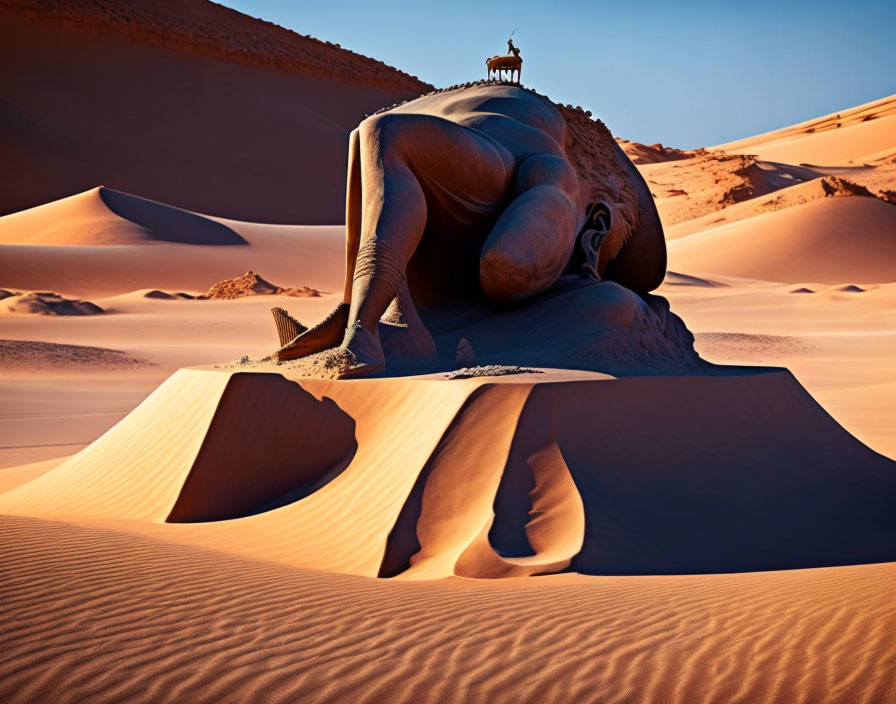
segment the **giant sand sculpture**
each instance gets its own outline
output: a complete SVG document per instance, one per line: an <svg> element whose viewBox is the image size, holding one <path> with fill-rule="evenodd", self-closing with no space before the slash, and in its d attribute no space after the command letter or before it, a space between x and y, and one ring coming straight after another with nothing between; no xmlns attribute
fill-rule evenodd
<svg viewBox="0 0 896 704"><path fill-rule="evenodd" d="M416 310L441 310L462 300L472 307L488 302L492 312L535 310L542 294L578 283L613 282L628 290L601 288L601 315L622 311L621 330L640 313L633 335L651 321L663 329L671 316L661 302L642 296L659 285L665 273L665 245L662 228L648 187L603 124L584 113L556 105L543 96L516 85L486 82L435 92L367 117L351 135L347 190L346 276L343 300L326 320L292 339L276 352L281 363L335 348L342 353L341 376L378 372L386 366L381 320L405 331L396 347L400 357L434 356L436 346ZM669 337L680 361L692 361L686 331L677 330ZM540 315L552 319L573 306L580 310L583 330L593 307L552 303L553 312ZM557 367L570 360L555 359ZM538 313L529 319L537 325Z"/></svg>

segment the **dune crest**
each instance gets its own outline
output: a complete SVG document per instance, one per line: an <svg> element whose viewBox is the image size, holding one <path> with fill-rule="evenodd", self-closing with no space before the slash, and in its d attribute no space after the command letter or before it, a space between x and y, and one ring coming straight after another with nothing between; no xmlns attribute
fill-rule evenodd
<svg viewBox="0 0 896 704"><path fill-rule="evenodd" d="M879 157L884 152L890 152L894 148L893 135L896 128L896 94L875 101L759 135L719 145L712 148L730 153L741 153L755 155L764 160L797 164L829 164L858 162Z"/></svg>
<svg viewBox="0 0 896 704"><path fill-rule="evenodd" d="M100 186L76 195L0 218L0 243L9 244L82 246L89 245L126 245L162 242L195 245L246 245L246 240L230 228L220 222L168 205Z"/></svg>

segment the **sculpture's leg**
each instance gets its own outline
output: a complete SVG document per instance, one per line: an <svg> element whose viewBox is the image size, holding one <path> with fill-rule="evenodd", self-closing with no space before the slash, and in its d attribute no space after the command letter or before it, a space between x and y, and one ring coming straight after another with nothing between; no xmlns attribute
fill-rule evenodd
<svg viewBox="0 0 896 704"><path fill-rule="evenodd" d="M277 353L278 360L283 361L303 357L338 345L344 337L347 324L352 283L358 249L360 245L362 196L359 131L356 129L350 135L349 146L346 205L346 271L344 291L342 301L332 313L323 321L314 327L298 335L279 349Z"/></svg>
<svg viewBox="0 0 896 704"><path fill-rule="evenodd" d="M581 217L576 208L577 178L574 170L566 160L557 156L544 154L531 157L521 164L517 176L517 197L501 214L484 245L480 256L480 284L487 297L500 304L517 303L548 288L555 283L568 265Z"/></svg>
<svg viewBox="0 0 896 704"><path fill-rule="evenodd" d="M423 115L387 113L366 120L360 127L361 177L363 200L361 238L351 288L348 323L342 347L352 352L357 361L357 373L363 373L381 369L385 363L376 325L402 286L407 264L416 249L427 223L428 207L421 181L430 182L445 198L442 208L469 208L471 203L479 204L484 218L490 202L496 206L506 199L512 170L512 158L493 142L478 132L441 118ZM471 213L458 210L457 222L469 221Z"/></svg>

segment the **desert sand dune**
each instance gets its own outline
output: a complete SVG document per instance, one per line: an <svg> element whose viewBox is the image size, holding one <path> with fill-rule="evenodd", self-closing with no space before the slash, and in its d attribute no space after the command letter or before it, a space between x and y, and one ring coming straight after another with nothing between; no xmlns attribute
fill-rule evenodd
<svg viewBox="0 0 896 704"><path fill-rule="evenodd" d="M655 199L664 227L669 228L678 223L709 215L740 202L768 194L780 188L798 183L801 179L797 176L785 181L770 175L752 156L726 154L718 152L703 152L688 160L650 163L639 167ZM812 178L818 177L813 173Z"/></svg>
<svg viewBox="0 0 896 704"><path fill-rule="evenodd" d="M703 702L885 702L896 696L896 608L891 594L896 568L889 564L745 574L648 577L579 577L571 575L525 580L416 582L379 581L262 563L103 528L8 516L0 521L0 618L7 624L0 670L4 699L10 702L266 701L439 702L452 701ZM46 604L54 604L52 619L46 616Z"/></svg>
<svg viewBox="0 0 896 704"><path fill-rule="evenodd" d="M104 246L70 245L0 244L0 280L7 289L51 289L70 295L96 297L116 296L142 289L185 290L194 294L205 292L216 282L237 276L249 269L261 270L272 279L290 286L310 286L323 292L341 289L344 267L344 228L340 226L277 226L222 220L229 230L248 242L251 246L207 245L201 247L158 241L147 247L145 239L127 244L108 244ZM57 223L53 228L60 238L76 239L83 222L81 209ZM0 219L0 237L14 239L22 237L13 216ZM143 235L140 228L125 224L126 237ZM117 228L121 223L105 220L106 224Z"/></svg>
<svg viewBox="0 0 896 704"><path fill-rule="evenodd" d="M833 114L756 136L719 145L713 148L730 153L753 154L763 160L796 164L844 164L878 158L884 153L892 152L896 130L896 94Z"/></svg>
<svg viewBox="0 0 896 704"><path fill-rule="evenodd" d="M99 187L76 195L0 218L0 244L57 245L77 246L92 245L121 245L157 242L198 245L243 245L247 242L238 234L220 222L174 207L103 187Z"/></svg>
<svg viewBox="0 0 896 704"><path fill-rule="evenodd" d="M249 17L211 2L141 2L122 0L41 3L19 0L0 7L0 64L17 68L2 73L2 92L11 109L4 114L3 172L0 181L0 214L16 212L77 193L101 184L194 211L258 222L333 224L342 222L348 134L367 113L430 88L427 84L381 63Z"/></svg>
<svg viewBox="0 0 896 704"><path fill-rule="evenodd" d="M792 568L892 560L896 525L889 510L896 495L894 464L864 447L836 424L786 372L616 380L595 376L551 383L551 374L451 381L398 378L357 382L310 380L295 383L277 375L181 369L111 431L70 460L0 498L0 511L22 515L91 518L126 523L122 529L270 561L355 574L417 578L513 576L562 570L605 574L690 573Z"/></svg>
<svg viewBox="0 0 896 704"><path fill-rule="evenodd" d="M883 283L896 281L896 207L875 198L848 197L817 199L807 203L709 229L669 243L669 267L693 275L725 275L790 283L813 281L831 284L854 283Z"/></svg>
<svg viewBox="0 0 896 704"><path fill-rule="evenodd" d="M851 196L879 198L878 194L874 193L864 186L844 178L833 176L825 176L819 177L809 176L810 180L794 185L785 186L765 196L756 196L745 201L733 204L720 211L694 218L666 228L665 233L668 240L674 240L692 234L706 231L734 222L740 221L770 212L780 210L823 198Z"/></svg>

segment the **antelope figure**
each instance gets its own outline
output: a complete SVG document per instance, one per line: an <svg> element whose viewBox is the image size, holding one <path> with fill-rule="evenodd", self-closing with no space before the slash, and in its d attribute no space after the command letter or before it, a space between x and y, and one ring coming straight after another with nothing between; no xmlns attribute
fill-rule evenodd
<svg viewBox="0 0 896 704"><path fill-rule="evenodd" d="M497 72L499 79L503 80L505 71L509 71L510 81L514 83L513 76L516 71L516 83L520 82L522 59L519 55L521 51L513 45L512 39L508 39L509 55L497 56L487 59L487 78L491 78L493 73Z"/></svg>

